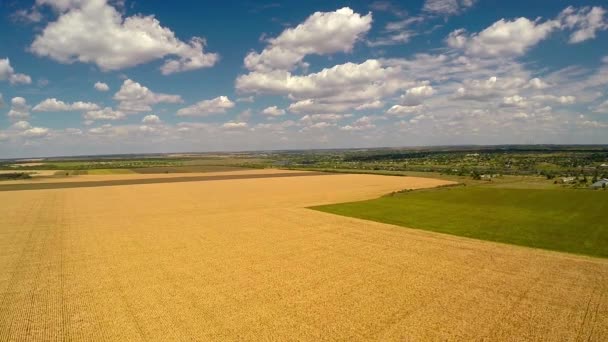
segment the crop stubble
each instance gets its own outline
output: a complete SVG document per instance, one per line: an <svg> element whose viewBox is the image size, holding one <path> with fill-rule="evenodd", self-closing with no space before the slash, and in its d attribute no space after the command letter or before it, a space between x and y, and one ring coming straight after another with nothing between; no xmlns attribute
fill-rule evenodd
<svg viewBox="0 0 608 342"><path fill-rule="evenodd" d="M396 227L308 210L307 206L372 198L394 190L441 185L442 181L416 178L363 175L338 175L283 178L271 178L30 191L0 193L0 340L235 340L305 340L502 339L605 340L608 335L608 261L504 245Z"/></svg>

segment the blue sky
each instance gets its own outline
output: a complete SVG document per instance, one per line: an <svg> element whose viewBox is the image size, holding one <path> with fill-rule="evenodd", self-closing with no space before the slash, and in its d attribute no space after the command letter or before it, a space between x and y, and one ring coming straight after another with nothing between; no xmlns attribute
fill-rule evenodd
<svg viewBox="0 0 608 342"><path fill-rule="evenodd" d="M60 0L8 1L0 2L0 95L0 158L59 155L152 152L437 145L450 144L559 143L608 143L608 8L603 1L503 1L465 0L385 1L223 1Z"/></svg>

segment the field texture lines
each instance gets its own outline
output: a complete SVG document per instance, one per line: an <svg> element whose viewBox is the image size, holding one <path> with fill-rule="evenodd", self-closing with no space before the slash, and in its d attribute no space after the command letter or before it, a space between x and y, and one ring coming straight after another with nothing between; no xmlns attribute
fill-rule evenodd
<svg viewBox="0 0 608 342"><path fill-rule="evenodd" d="M0 341L17 341L272 340L582 340L603 341L608 337L608 264L605 260L493 243L404 228L305 209L310 206L373 198L392 191L445 184L433 179L346 174L342 175L222 180L218 181L0 192Z"/></svg>

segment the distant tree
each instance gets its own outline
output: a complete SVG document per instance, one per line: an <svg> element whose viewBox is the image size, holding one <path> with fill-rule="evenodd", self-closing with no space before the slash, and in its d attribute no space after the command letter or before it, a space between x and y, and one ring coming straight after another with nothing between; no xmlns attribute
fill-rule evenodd
<svg viewBox="0 0 608 342"><path fill-rule="evenodd" d="M481 175L476 171L472 171L471 176L472 179L475 180L481 180Z"/></svg>

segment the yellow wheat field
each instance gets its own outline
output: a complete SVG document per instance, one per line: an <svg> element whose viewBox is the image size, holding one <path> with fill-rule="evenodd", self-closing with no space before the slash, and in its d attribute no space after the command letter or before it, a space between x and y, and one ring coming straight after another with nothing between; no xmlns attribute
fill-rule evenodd
<svg viewBox="0 0 608 342"><path fill-rule="evenodd" d="M286 340L416 340L608 340L608 261L472 240L331 215L304 208L308 206L376 197L394 190L441 185L442 180L364 175L335 175L282 178L250 179L49 190L0 192L0 341L63 341Z"/></svg>

